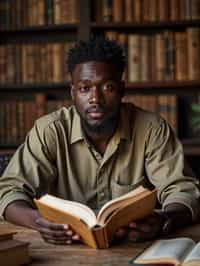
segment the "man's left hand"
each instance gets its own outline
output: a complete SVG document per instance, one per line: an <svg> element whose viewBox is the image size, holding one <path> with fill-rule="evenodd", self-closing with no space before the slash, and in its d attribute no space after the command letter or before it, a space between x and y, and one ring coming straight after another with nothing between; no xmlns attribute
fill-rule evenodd
<svg viewBox="0 0 200 266"><path fill-rule="evenodd" d="M140 220L132 222L126 227L120 228L117 230L115 234L116 240L125 239L125 238L129 240L130 241L138 242L152 239L159 235L159 232L160 234L163 223L163 218L160 214L155 212L151 215L147 217L143 220Z"/></svg>

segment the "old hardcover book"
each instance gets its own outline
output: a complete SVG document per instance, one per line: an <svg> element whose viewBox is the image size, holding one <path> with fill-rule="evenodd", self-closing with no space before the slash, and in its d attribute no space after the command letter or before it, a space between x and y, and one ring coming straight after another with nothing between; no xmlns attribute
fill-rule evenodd
<svg viewBox="0 0 200 266"><path fill-rule="evenodd" d="M16 231L5 228L1 228L0 231L0 244L2 243L1 241L13 239L13 235L17 232Z"/></svg>
<svg viewBox="0 0 200 266"><path fill-rule="evenodd" d="M200 60L199 62L200 54L200 28L190 27L187 29L187 33L188 51L187 55L188 57L188 79L191 80L198 80L200 75Z"/></svg>
<svg viewBox="0 0 200 266"><path fill-rule="evenodd" d="M136 266L143 265L155 265L188 266L193 266L200 265L200 242L196 244L192 239L185 237L180 238L176 238L164 240L157 240L141 254L135 259L135 258L130 261L131 264Z"/></svg>
<svg viewBox="0 0 200 266"><path fill-rule="evenodd" d="M4 228L0 228L0 259L1 265L12 266L18 266L26 264L30 262L30 258L28 252L28 243L20 240L13 239L13 237L16 232L16 231L9 229Z"/></svg>
<svg viewBox="0 0 200 266"><path fill-rule="evenodd" d="M105 22L111 22L113 18L112 2L111 0L102 0L102 21Z"/></svg>
<svg viewBox="0 0 200 266"><path fill-rule="evenodd" d="M133 82L138 81L140 80L141 72L140 73L141 67L140 69L141 64L140 60L141 50L141 36L137 34L130 34L128 37L128 78L129 82Z"/></svg>
<svg viewBox="0 0 200 266"><path fill-rule="evenodd" d="M113 22L122 22L124 19L124 1L120 0L113 0L112 3L113 20Z"/></svg>
<svg viewBox="0 0 200 266"><path fill-rule="evenodd" d="M155 53L155 80L159 81L164 80L164 76L165 62L165 48L163 34L159 33L155 35L155 48L156 46Z"/></svg>
<svg viewBox="0 0 200 266"><path fill-rule="evenodd" d="M132 22L133 20L133 4L132 0L125 0L124 5L124 11L125 15L124 13L124 18L125 22Z"/></svg>
<svg viewBox="0 0 200 266"><path fill-rule="evenodd" d="M26 264L30 262L30 260L28 252L28 243L13 239L9 240L0 241L0 257L1 265L12 266L18 266Z"/></svg>
<svg viewBox="0 0 200 266"><path fill-rule="evenodd" d="M154 209L156 201L156 190L151 191L143 186L139 186L130 192L122 196L107 202L100 210L97 216L95 215L94 211L85 205L77 202L65 200L52 196L47 194L38 199L34 200L42 216L51 221L64 224L67 224L82 237L83 242L94 248L108 248L112 242L115 232L119 227L127 225L131 221L143 218L151 214Z"/></svg>
<svg viewBox="0 0 200 266"><path fill-rule="evenodd" d="M187 50L187 37L186 32L176 32L175 37L175 72L176 80L187 80L188 78L188 64L187 59L188 61Z"/></svg>

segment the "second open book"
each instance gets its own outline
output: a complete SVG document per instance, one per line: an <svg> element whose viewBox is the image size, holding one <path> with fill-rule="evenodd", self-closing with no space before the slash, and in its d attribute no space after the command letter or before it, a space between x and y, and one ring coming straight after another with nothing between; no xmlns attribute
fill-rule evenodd
<svg viewBox="0 0 200 266"><path fill-rule="evenodd" d="M34 200L42 216L51 221L70 225L72 229L80 235L85 243L94 248L107 248L111 243L115 232L117 228L127 225L131 221L143 218L153 212L156 201L156 190L151 191L143 186L140 186L132 191L122 196L112 200L105 204L100 210L97 216L95 214L92 209L83 204L73 201L65 200L47 194L38 199Z"/></svg>
<svg viewBox="0 0 200 266"><path fill-rule="evenodd" d="M151 265L157 266L155 265L163 266L161 265L188 266L200 266L200 242L196 244L192 239L185 237L179 237L181 238L163 239L156 241L140 255L135 259L133 259L130 263L136 266L148 265L153 266Z"/></svg>

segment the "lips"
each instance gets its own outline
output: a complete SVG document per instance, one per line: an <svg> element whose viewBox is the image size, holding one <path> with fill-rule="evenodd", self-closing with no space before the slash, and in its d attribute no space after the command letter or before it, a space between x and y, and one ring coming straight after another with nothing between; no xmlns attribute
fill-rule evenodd
<svg viewBox="0 0 200 266"><path fill-rule="evenodd" d="M96 119L101 119L104 115L104 113L98 112L90 112L89 115L91 118Z"/></svg>
<svg viewBox="0 0 200 266"><path fill-rule="evenodd" d="M101 108L90 108L90 110L89 108L87 112L91 118L96 119L101 119L103 117L105 113L103 109Z"/></svg>

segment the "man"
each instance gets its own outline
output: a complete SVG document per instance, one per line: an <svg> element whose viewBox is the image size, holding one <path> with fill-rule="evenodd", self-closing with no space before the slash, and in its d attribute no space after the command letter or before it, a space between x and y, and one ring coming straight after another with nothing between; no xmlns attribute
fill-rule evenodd
<svg viewBox="0 0 200 266"><path fill-rule="evenodd" d="M5 219L11 222L38 230L47 242L57 244L70 244L82 239L66 225L56 224L48 221L40 216L33 203L32 198L46 192L60 197L85 203L94 209L98 209L109 200L130 191L138 182L147 181L157 188L158 200L162 206L162 211L158 212L142 221L130 223L126 228L120 228L116 233L116 238L120 239L126 237L131 240L145 240L185 225L197 220L199 216L199 182L195 178L188 175L184 169L184 159L182 147L169 126L162 118L130 105L120 103L124 93L124 83L122 79L125 61L121 48L114 42L100 38L78 43L70 50L68 60L68 68L72 77L72 84L71 93L74 104L70 109L63 108L53 113L38 119L26 138L25 142L18 149L0 180L0 210Z"/></svg>

